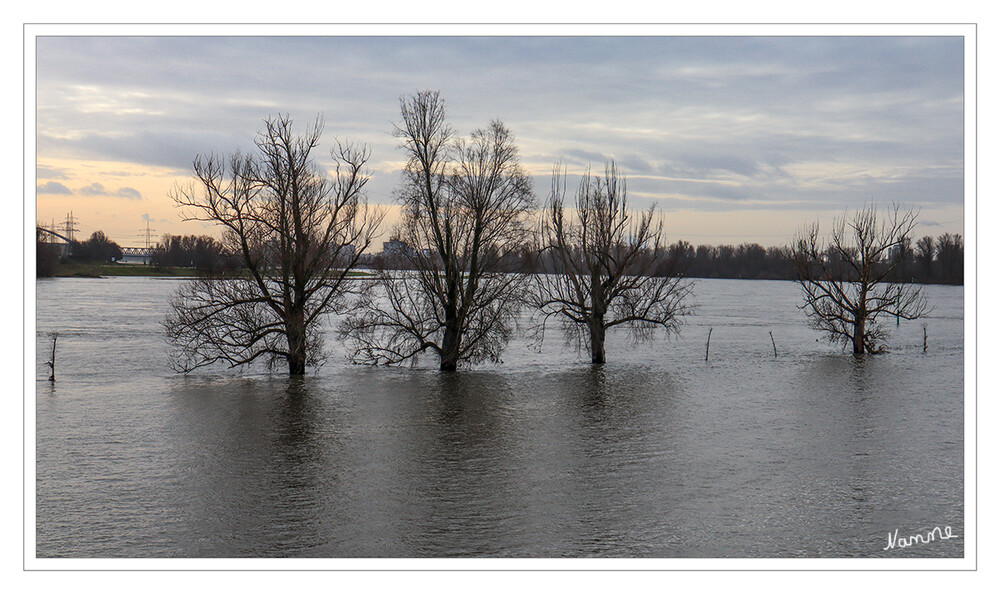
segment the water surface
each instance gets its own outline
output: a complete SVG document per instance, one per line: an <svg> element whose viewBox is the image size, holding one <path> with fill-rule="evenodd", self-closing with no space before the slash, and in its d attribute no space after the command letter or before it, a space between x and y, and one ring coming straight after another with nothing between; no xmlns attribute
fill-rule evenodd
<svg viewBox="0 0 1000 594"><path fill-rule="evenodd" d="M501 364L441 375L428 358L415 368L371 368L348 365L332 331L328 364L302 379L218 370L183 376L169 370L161 323L176 278L46 279L37 282L36 451L36 548L38 557L413 557L440 556L534 557L962 557L963 538L883 552L888 532L911 534L947 525L963 535L963 288L926 287L934 312L922 322L891 323L890 354L857 358L823 341L804 321L797 286L790 282L698 280L693 298L698 308L677 337L635 345L623 334L608 337L608 365L596 368L552 332L539 352L520 339L511 344ZM51 331L59 331L56 383L46 382ZM922 349L924 321L929 335L927 353ZM712 331L708 362L704 347L709 327Z"/></svg>

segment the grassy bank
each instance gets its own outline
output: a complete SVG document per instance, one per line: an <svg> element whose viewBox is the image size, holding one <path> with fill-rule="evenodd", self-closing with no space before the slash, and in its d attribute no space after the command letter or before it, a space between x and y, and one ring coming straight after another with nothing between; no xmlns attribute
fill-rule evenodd
<svg viewBox="0 0 1000 594"><path fill-rule="evenodd" d="M195 276L199 273L194 268L156 268L151 266L135 264L102 264L69 262L71 263L57 264L53 276L58 277L70 277L97 278L115 276L144 276L167 277L184 277Z"/></svg>

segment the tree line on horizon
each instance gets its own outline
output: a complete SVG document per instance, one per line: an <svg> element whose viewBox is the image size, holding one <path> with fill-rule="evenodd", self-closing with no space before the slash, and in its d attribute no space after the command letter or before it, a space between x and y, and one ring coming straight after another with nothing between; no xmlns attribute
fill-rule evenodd
<svg viewBox="0 0 1000 594"><path fill-rule="evenodd" d="M715 245L700 244L695 247L683 239L667 246L665 253L659 254L654 274L658 276L683 276L708 279L798 280L791 246L764 247L755 242ZM907 245L902 252L902 262L890 279L895 282L964 285L964 243L961 235L946 233L937 237L925 236ZM242 267L239 256L228 251L224 243L209 235L182 235L164 234L154 247L148 264L156 268L190 268L203 273L238 272ZM74 243L65 261L106 264L121 260L121 247L97 230L87 241ZM540 255L537 247L527 243L508 253L498 265L498 270L504 272L545 273L557 270L550 258ZM60 257L55 247L41 236L37 240L36 277L52 276ZM362 254L361 266L377 269L406 269L409 264L404 256L380 253Z"/></svg>
<svg viewBox="0 0 1000 594"><path fill-rule="evenodd" d="M88 239L83 241L70 241L64 255L58 246L48 242L49 235L36 228L36 277L49 277L55 274L57 265L62 262L95 263L95 262L106 263L120 260L123 254L119 245L107 237L104 232L99 230L92 233Z"/></svg>
<svg viewBox="0 0 1000 594"><path fill-rule="evenodd" d="M695 246L684 240L679 240L657 255L653 273L657 276L682 276L707 279L799 280L794 260L794 248L788 245L765 247L755 242L715 245L700 244ZM964 243L961 235L946 233L937 237L927 236L920 238L914 247L904 246L899 255L901 262L891 275L890 281L929 284L964 285ZM525 244L506 254L498 269L504 272L549 273L559 270L550 257L542 254L536 245ZM375 268L405 270L409 265L409 260L401 253L386 254L382 252L364 260Z"/></svg>

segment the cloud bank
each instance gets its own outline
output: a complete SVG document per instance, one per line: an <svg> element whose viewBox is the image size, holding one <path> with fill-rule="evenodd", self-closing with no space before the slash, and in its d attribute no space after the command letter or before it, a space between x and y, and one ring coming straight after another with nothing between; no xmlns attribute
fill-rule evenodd
<svg viewBox="0 0 1000 594"><path fill-rule="evenodd" d="M370 143L373 153L371 168L378 172L369 187L372 201L389 203L402 157L391 134L400 96L425 88L441 90L454 128L462 135L499 117L516 133L525 167L537 178L536 191L544 196L553 164L561 161L574 175L614 158L625 172L639 208L655 201L667 209L815 209L852 207L873 199L930 207L961 206L964 198L964 49L959 37L47 37L38 39L38 151L53 158L103 160L161 167L187 176L195 155L250 149L263 116L287 112L303 124L320 112L326 117L326 147L334 137ZM100 195L104 187L86 186L81 194L141 198L131 187ZM49 181L44 187L59 193L59 185Z"/></svg>

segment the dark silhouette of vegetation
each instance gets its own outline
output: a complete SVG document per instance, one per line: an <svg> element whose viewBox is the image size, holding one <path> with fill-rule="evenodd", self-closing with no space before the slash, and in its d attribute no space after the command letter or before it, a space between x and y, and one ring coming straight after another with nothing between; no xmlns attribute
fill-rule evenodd
<svg viewBox="0 0 1000 594"><path fill-rule="evenodd" d="M543 245L541 253L548 256L554 270L549 274L535 275L530 301L539 311L538 332L541 339L547 320L554 318L561 322L567 337L576 337L578 346L585 342L594 364L606 362L605 341L607 330L615 328L626 328L636 340L648 339L657 328L676 332L686 311L682 301L690 292L690 284L677 276L652 276L666 253L662 242L662 222L654 222L656 213L654 207L640 214L629 211L625 179L612 164L606 165L604 177L586 173L580 182L573 211L568 216L565 205L565 174L553 173L553 188L542 219L541 234Z"/></svg>
<svg viewBox="0 0 1000 594"><path fill-rule="evenodd" d="M693 278L780 280L798 280L791 247L785 246L764 247L756 243L693 246L683 239L665 248L657 258L653 273L658 276L683 276ZM915 248L903 247L901 264L892 272L890 280L898 282L912 282L930 284L963 284L964 248L961 235L945 234L938 238L924 237L917 241ZM501 271L533 273L554 273L560 269L549 253L539 253L539 248L525 242L519 249L506 253L504 259L496 264ZM384 254L377 254L372 259L376 266L401 270L409 269L410 265L405 259L391 258ZM922 251L922 245L929 246L927 252Z"/></svg>
<svg viewBox="0 0 1000 594"><path fill-rule="evenodd" d="M59 261L59 247L47 241L48 235L36 228L36 277L50 277L55 274L57 265Z"/></svg>
<svg viewBox="0 0 1000 594"><path fill-rule="evenodd" d="M797 239L793 256L805 302L803 308L812 323L832 341L851 346L855 354L874 353L883 351L887 332L879 322L882 316L891 316L912 320L927 314L928 308L919 286L911 283L891 282L892 275L904 263L907 240L916 223L916 212L902 211L896 205L881 218L873 205L849 215L835 221L829 240L820 237L818 223L803 230Z"/></svg>
<svg viewBox="0 0 1000 594"><path fill-rule="evenodd" d="M332 180L315 166L313 151L318 146L323 127L320 117L302 136L294 134L289 116L266 118L264 130L258 134L254 153L236 153L226 159L212 155L196 157L193 168L198 183L174 189L173 198L184 210L186 219L212 222L223 228L222 243L226 252L238 255L245 274L232 278L207 275L184 286L171 301L171 311L164 323L169 341L173 344L172 361L175 369L185 372L218 362L237 367L261 359L270 366L280 361L287 363L289 375L303 375L307 366L322 362L322 342L319 327L327 313L342 311L349 288L348 276L377 233L384 213L369 208L362 192L369 178L364 168L370 154L366 147L338 143L331 153L337 168Z"/></svg>
<svg viewBox="0 0 1000 594"><path fill-rule="evenodd" d="M796 276L791 249L787 247L771 247L767 248L755 243L745 243L738 245L725 244L720 246L700 245L696 248L682 240L669 246L665 257L658 265L658 273L666 275L680 273L690 277L705 278L760 279L779 280L794 280Z"/></svg>
<svg viewBox="0 0 1000 594"><path fill-rule="evenodd" d="M765 248L755 243L745 243L738 245L699 245L696 249L683 240L669 246L665 257L658 263L657 274L679 274L695 278L761 279L774 280L797 280L797 271L793 257L793 248L785 246ZM961 235L945 234L936 239L928 236L917 240L915 249L910 247L912 241L908 238L902 238L899 248L893 250L893 257L901 260L890 274L889 280L900 282L911 282L931 284L963 284L964 248Z"/></svg>
<svg viewBox="0 0 1000 594"><path fill-rule="evenodd" d="M179 267L191 267L204 272L211 273L237 270L242 266L238 256L227 251L223 243L209 236L197 236L193 235L181 236L166 234L154 250L150 259L150 264L158 268Z"/></svg>
<svg viewBox="0 0 1000 594"><path fill-rule="evenodd" d="M949 284L964 284L964 244L961 236L947 233L938 237L936 242L935 261L932 265L931 277L937 276L941 282Z"/></svg>
<svg viewBox="0 0 1000 594"><path fill-rule="evenodd" d="M934 272L935 243L933 238L929 236L925 236L916 241L916 248L913 254L913 264L910 271L916 276L924 278L931 278Z"/></svg>
<svg viewBox="0 0 1000 594"><path fill-rule="evenodd" d="M520 166L513 133L497 119L472 133L468 140L457 138L446 120L444 103L437 91L425 91L401 100L401 119L394 131L409 159L397 195L404 216L393 237L407 248L392 251L413 273L406 274L384 271L377 277L377 290L364 293L361 313L347 320L341 331L350 341L354 361L369 364L395 363L412 360L428 350L438 355L442 372L455 370L461 362L497 361L511 336L526 282L526 274L500 274L511 254L519 251L530 236L524 220L534 202L530 179Z"/></svg>
<svg viewBox="0 0 1000 594"><path fill-rule="evenodd" d="M70 253L70 259L82 262L110 263L121 259L123 254L119 245L110 239L101 231L95 231L85 242L79 242L73 241L69 249Z"/></svg>

